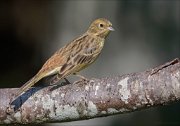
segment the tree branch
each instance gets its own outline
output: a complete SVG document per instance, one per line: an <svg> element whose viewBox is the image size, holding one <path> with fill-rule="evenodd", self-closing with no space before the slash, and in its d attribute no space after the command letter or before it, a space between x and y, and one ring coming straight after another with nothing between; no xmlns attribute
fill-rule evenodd
<svg viewBox="0 0 180 126"><path fill-rule="evenodd" d="M83 120L103 116L107 116L115 114L130 112L160 105L171 104L175 102L180 100L180 62L178 58L172 61L158 67L139 73L134 73L121 76L103 78L101 79L92 79L88 82L83 81L79 81L78 83L66 85L61 87L57 86L40 87L36 87L31 89L12 102L11 106L8 105L13 98L13 93L17 91L17 89L0 89L0 124L25 123L35 123L56 122L60 122L78 120Z"/></svg>

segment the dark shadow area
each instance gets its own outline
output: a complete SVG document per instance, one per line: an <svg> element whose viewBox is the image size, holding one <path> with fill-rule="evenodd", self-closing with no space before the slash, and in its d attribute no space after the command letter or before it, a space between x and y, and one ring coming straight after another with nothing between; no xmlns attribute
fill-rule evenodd
<svg viewBox="0 0 180 126"><path fill-rule="evenodd" d="M63 79L66 81L64 82L58 83L53 85L49 85L51 86L45 84L44 86L40 87L33 87L26 91L26 92L19 96L11 102L10 106L13 106L14 111L16 112L24 103L25 102L29 99L27 98L29 98L37 92L42 89L48 87L53 87L48 90L51 91L52 91L59 88L60 87L70 84L71 84L67 79Z"/></svg>
<svg viewBox="0 0 180 126"><path fill-rule="evenodd" d="M12 101L10 105L13 106L15 113L24 103L25 102L28 100L29 96L30 97L37 92L42 89L46 87L34 87L30 89L21 95L17 97L17 98Z"/></svg>

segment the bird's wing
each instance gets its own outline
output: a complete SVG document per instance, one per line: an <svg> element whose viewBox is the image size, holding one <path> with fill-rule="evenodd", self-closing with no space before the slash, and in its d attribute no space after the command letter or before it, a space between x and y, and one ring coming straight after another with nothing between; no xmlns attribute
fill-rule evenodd
<svg viewBox="0 0 180 126"><path fill-rule="evenodd" d="M66 61L66 57L60 54L56 53L48 60L47 60L39 72L39 74L43 73L45 78L45 76L47 76L52 75L58 72L63 65Z"/></svg>
<svg viewBox="0 0 180 126"><path fill-rule="evenodd" d="M60 74L60 77L63 78L69 75L78 71L79 71L80 67L85 66L87 65L85 64L89 64L94 61L97 56L99 49L99 45L96 43L94 38L89 36L86 34L83 35L77 39L73 40L74 41L70 43L65 46L58 51L45 63L40 71L40 72L44 73L48 73L45 75L48 76L54 74ZM43 72L44 71L46 72Z"/></svg>
<svg viewBox="0 0 180 126"><path fill-rule="evenodd" d="M66 74L66 76L73 73L77 72L82 69L86 67L87 65L92 63L96 58L99 53L100 49L99 51L99 45L97 45L93 43L86 43L88 42L84 43L84 45L79 44L81 45L77 46L82 49L76 49L73 54L72 52L68 59L66 63L66 64L63 65L60 70L60 74L65 76ZM91 40L91 38L88 39Z"/></svg>
<svg viewBox="0 0 180 126"><path fill-rule="evenodd" d="M48 59L39 72L40 74L43 73L44 75L44 77L55 74L59 73L59 71L66 71L68 69L70 70L71 69L73 65L71 61L72 61L72 57L77 54L80 49L81 51L81 48L80 48L83 42L87 39L88 35L86 34L84 34L80 36L76 39L75 39L71 42L66 45L56 52L53 56Z"/></svg>
<svg viewBox="0 0 180 126"><path fill-rule="evenodd" d="M91 47L90 47L86 49L83 50L82 53L79 54L74 57L74 61L73 62L78 65L85 64L87 64L94 60L94 59L96 56L97 53L98 55L98 47L97 46L93 46Z"/></svg>

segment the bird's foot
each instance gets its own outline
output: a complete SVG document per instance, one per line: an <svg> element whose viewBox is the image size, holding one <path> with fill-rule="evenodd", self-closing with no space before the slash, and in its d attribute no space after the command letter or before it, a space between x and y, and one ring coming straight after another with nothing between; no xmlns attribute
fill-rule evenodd
<svg viewBox="0 0 180 126"><path fill-rule="evenodd" d="M89 82L89 79L79 74L75 73L73 74L81 79L74 82L74 83L87 82Z"/></svg>

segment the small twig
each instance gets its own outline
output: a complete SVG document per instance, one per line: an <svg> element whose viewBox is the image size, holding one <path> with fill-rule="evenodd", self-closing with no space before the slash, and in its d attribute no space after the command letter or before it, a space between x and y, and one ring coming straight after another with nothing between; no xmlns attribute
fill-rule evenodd
<svg viewBox="0 0 180 126"><path fill-rule="evenodd" d="M167 67L171 65L173 65L179 62L179 60L180 59L176 58L175 59L162 65L160 65L160 66L153 69L152 70L152 71L151 75L152 75Z"/></svg>

